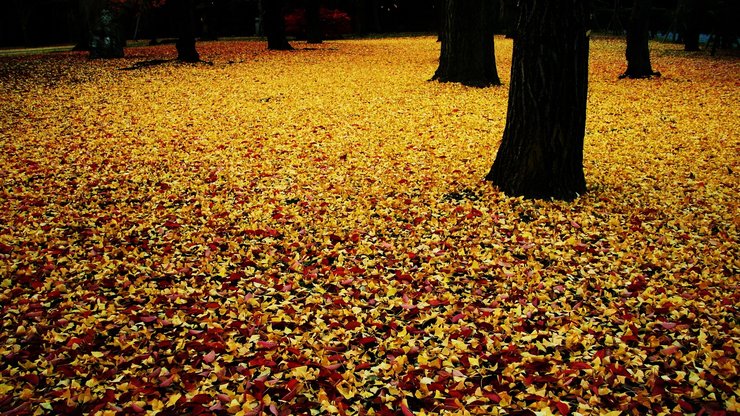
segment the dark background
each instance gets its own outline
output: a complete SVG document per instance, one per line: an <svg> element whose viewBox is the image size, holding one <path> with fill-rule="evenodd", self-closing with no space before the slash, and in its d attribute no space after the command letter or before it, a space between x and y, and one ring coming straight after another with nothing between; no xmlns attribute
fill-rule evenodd
<svg viewBox="0 0 740 416"><path fill-rule="evenodd" d="M78 2L83 0L5 0L0 3L0 47L42 46L60 44L75 44L80 38ZM416 32L435 33L438 29L440 0L322 0L322 6L329 10L338 10L346 14L350 20L349 30L336 35L347 36L377 33ZM195 0L199 25L199 36L204 39L222 37L256 35L256 20L259 14L257 0ZM139 8L128 5L122 14L121 21L127 39L145 40L175 37L174 26L167 7L153 8ZM622 35L628 23L632 0L595 0L592 24L594 30L618 35ZM703 33L709 34L722 24L734 26L737 21L740 1L698 0L702 2L705 12L690 17L699 21ZM690 0L653 0L651 23L652 34L671 32L681 33L681 19L688 18L681 15L680 6ZM506 7L515 4L516 0L502 0L504 13L499 18L498 32L505 33L513 21L511 9ZM287 0L286 14L295 13L303 8L302 0Z"/></svg>

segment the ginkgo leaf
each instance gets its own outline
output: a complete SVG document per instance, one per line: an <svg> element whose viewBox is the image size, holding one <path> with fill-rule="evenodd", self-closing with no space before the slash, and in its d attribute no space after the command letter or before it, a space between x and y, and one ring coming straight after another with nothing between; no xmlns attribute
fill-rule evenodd
<svg viewBox="0 0 740 416"><path fill-rule="evenodd" d="M684 54L679 45L652 43L650 52L664 76L650 80L615 80L624 63L624 41L596 36L591 40L588 115L583 153L588 192L570 203L509 198L482 180L491 165L505 127L508 87L480 89L426 82L436 70L439 48L434 36L330 41L295 53L267 52L259 41L203 42L198 51L215 65L182 65L166 59L175 53L171 45L132 48L122 61L91 61L78 52L0 58L0 355L0 414L84 414L370 414L716 414L737 412L739 232L737 59ZM513 41L496 37L496 60L506 86ZM144 60L163 60L163 64L119 71Z"/></svg>

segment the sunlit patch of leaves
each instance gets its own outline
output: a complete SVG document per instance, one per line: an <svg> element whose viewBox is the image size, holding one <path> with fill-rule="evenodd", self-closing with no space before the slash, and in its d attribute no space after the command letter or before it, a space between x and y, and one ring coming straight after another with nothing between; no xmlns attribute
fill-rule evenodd
<svg viewBox="0 0 740 416"><path fill-rule="evenodd" d="M174 51L164 46L129 50L125 60L91 62L77 53L0 59L0 165L0 358L0 410L14 414L438 414L737 414L739 334L738 165L738 61L655 53L654 65L664 76L653 80L615 80L623 65L623 42L605 38L593 41L585 161L590 192L571 204L506 198L481 180L491 163L504 128L507 88L478 89L426 82L434 71L439 48L432 37L325 43L310 51L268 52L261 43L219 42L199 44L199 51L213 66L167 63L118 72L139 62L173 59ZM499 69L510 66L511 41L497 38ZM656 43L654 51L676 47Z"/></svg>

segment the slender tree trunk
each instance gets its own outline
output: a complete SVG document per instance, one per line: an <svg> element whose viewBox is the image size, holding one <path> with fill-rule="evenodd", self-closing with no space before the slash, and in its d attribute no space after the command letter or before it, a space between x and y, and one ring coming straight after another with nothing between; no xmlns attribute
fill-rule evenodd
<svg viewBox="0 0 740 416"><path fill-rule="evenodd" d="M651 8L651 0L635 0L633 7L627 32L627 41L626 52L627 68L624 74L620 75L620 78L647 78L661 75L657 72L654 72L651 65L649 46L649 16Z"/></svg>
<svg viewBox="0 0 740 416"><path fill-rule="evenodd" d="M307 43L312 44L318 44L322 43L322 31L320 19L320 0L306 0L306 13L307 35Z"/></svg>
<svg viewBox="0 0 740 416"><path fill-rule="evenodd" d="M367 20L367 0L357 0L352 2L351 3L353 12L351 18L354 32L357 34L363 35L367 33L368 29Z"/></svg>
<svg viewBox="0 0 740 416"><path fill-rule="evenodd" d="M444 82L459 82L465 85L483 87L493 85L500 85L495 62L492 18L494 13L491 9L489 0L447 0L446 9L446 18L444 23L439 66L432 79Z"/></svg>
<svg viewBox="0 0 740 416"><path fill-rule="evenodd" d="M370 8L370 19L371 19L369 27L371 32L378 33L382 31L383 29L381 22L380 11L381 10L379 0L369 0L368 4Z"/></svg>
<svg viewBox="0 0 740 416"><path fill-rule="evenodd" d="M176 47L178 54L177 60L184 62L200 62L200 56L196 49L196 41L195 36L196 32L195 25L194 5L193 0L171 0L175 19L178 30L178 39L176 42Z"/></svg>
<svg viewBox="0 0 740 416"><path fill-rule="evenodd" d="M515 35L507 118L502 142L490 171L486 178L508 195L534 198L571 200L587 191L582 165L588 78L588 41L586 26L589 13L586 0L521 0Z"/></svg>
<svg viewBox="0 0 740 416"><path fill-rule="evenodd" d="M283 0L261 0L264 13L263 23L268 43L268 49L273 50L293 50L292 46L288 42L285 32L285 26L283 12Z"/></svg>

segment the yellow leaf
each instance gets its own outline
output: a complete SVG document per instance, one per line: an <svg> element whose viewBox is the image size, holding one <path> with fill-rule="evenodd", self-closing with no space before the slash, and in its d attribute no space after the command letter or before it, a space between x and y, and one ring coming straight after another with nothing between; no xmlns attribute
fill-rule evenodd
<svg viewBox="0 0 740 416"><path fill-rule="evenodd" d="M166 407L170 407L175 405L180 398L182 397L182 393L175 392L169 396L167 400Z"/></svg>

